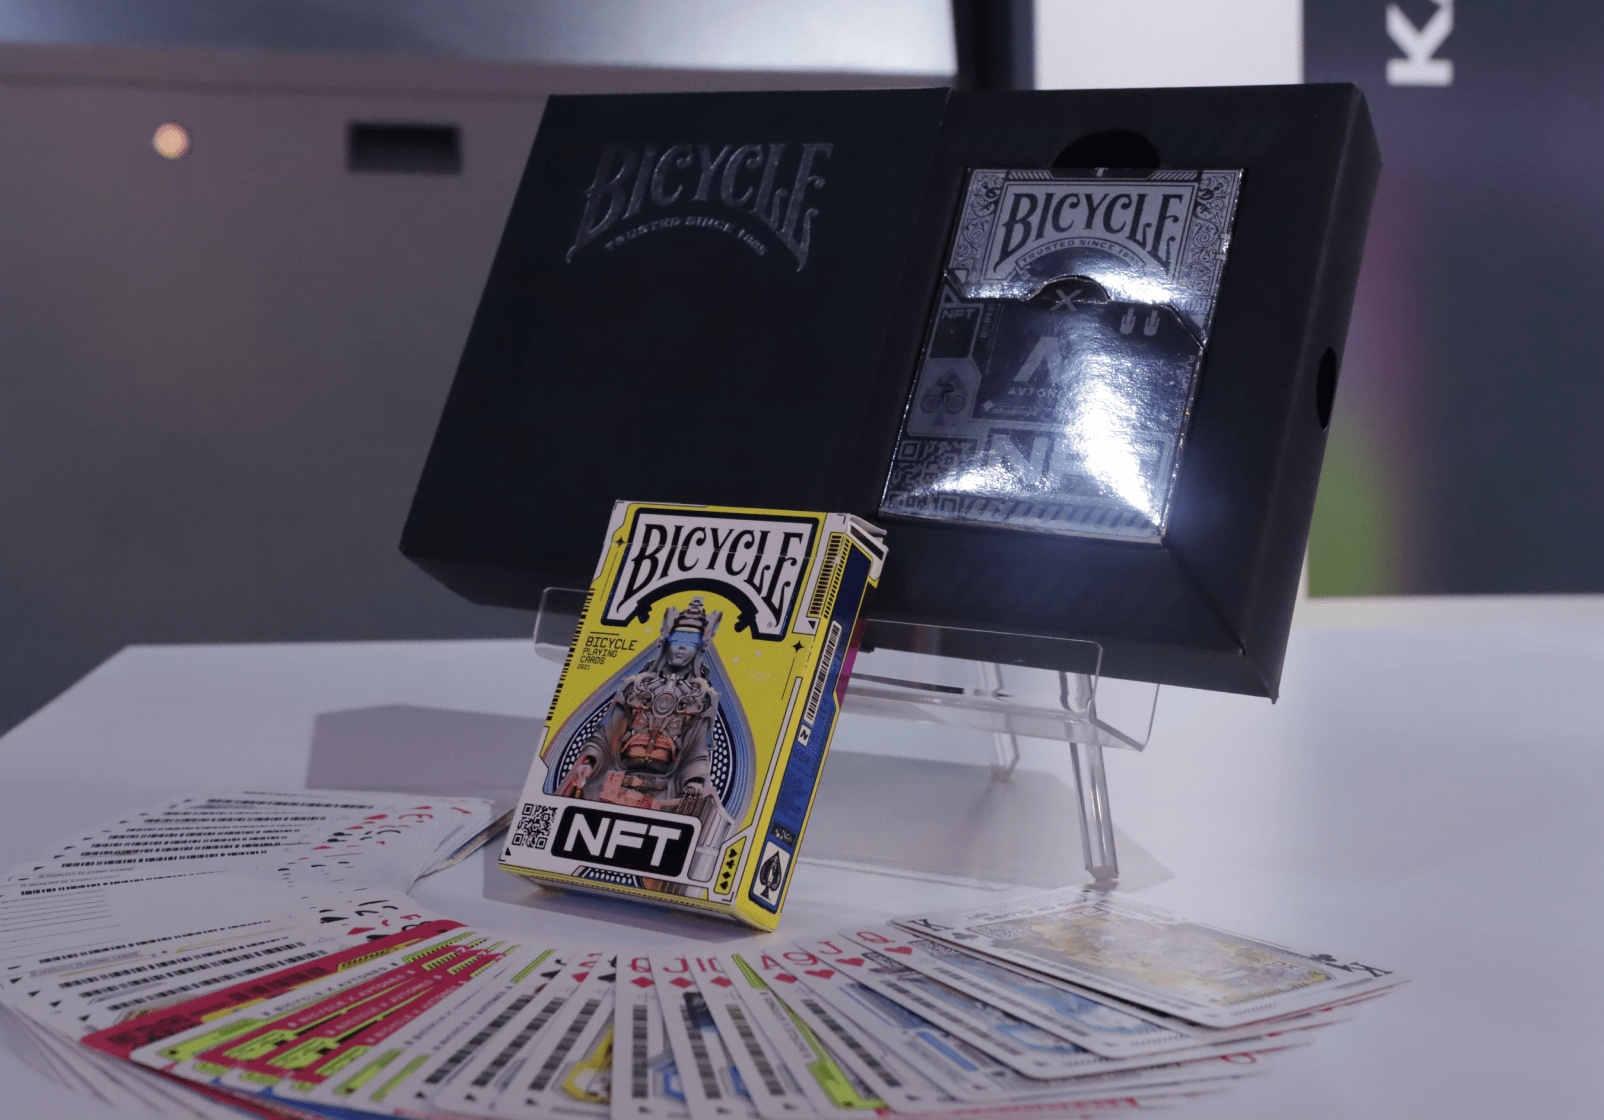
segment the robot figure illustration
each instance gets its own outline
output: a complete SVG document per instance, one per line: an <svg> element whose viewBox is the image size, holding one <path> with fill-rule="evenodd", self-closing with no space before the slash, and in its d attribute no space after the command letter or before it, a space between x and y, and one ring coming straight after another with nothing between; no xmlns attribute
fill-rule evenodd
<svg viewBox="0 0 1604 1120"><path fill-rule="evenodd" d="M627 677L616 689L601 724L590 734L557 791L558 795L697 817L702 830L688 871L691 879L703 882L710 880L718 860L719 849L732 824L710 779L709 745L721 695L710 685L707 659L723 612L707 612L702 597L693 597L686 608L666 607L656 657L643 671ZM657 889L671 889L675 885L663 883Z"/></svg>

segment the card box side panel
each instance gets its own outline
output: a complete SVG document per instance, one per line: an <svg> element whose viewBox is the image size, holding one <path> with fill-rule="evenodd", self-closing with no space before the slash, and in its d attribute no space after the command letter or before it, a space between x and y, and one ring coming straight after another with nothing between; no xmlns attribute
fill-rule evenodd
<svg viewBox="0 0 1604 1120"><path fill-rule="evenodd" d="M762 925L777 917L789 890L791 870L798 855L835 728L842 693L840 677L852 655L851 639L865 597L872 586L872 559L848 537L842 536L844 552L839 575L820 624L821 641L809 671L812 686L786 732L789 738L782 776L754 835L754 858L749 861L743 889L736 897L737 910L751 923ZM769 870L778 874L768 882L764 881L766 856L774 861Z"/></svg>
<svg viewBox="0 0 1604 1120"><path fill-rule="evenodd" d="M1241 210L1224 282L1219 315L1196 401L1192 442L1177 491L1176 515L1166 542L1242 641L1245 657L1259 671L1265 695L1276 695L1326 438L1318 420L1315 397L1320 357L1326 346L1342 349L1378 164L1362 96L1351 86L1302 87L1280 130L1266 141L1244 178Z"/></svg>
<svg viewBox="0 0 1604 1120"><path fill-rule="evenodd" d="M1327 249L1319 274L1319 295L1297 366L1298 378L1290 400L1283 463L1276 472L1278 492L1270 503L1271 513L1259 559L1258 593L1251 598L1241 632L1245 647L1273 689L1279 679L1296 602L1299 576L1307 544L1328 432L1320 426L1321 366L1329 347L1339 379L1371 209L1381 169L1381 158L1363 96L1354 90L1355 109L1349 118L1350 138L1345 148L1331 209Z"/></svg>

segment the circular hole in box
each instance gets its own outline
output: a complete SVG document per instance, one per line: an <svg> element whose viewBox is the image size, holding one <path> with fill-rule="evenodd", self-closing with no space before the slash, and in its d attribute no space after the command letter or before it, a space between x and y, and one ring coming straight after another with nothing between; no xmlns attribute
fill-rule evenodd
<svg viewBox="0 0 1604 1120"><path fill-rule="evenodd" d="M1318 367L1316 385L1316 400L1317 418L1322 431L1328 428L1331 417L1338 374L1338 363L1334 348L1327 347L1321 357Z"/></svg>
<svg viewBox="0 0 1604 1120"><path fill-rule="evenodd" d="M1160 163L1159 151L1149 140L1134 131L1123 129L1111 129L1092 133L1078 139L1062 150L1051 166L1057 168L1109 168L1142 170L1157 169Z"/></svg>

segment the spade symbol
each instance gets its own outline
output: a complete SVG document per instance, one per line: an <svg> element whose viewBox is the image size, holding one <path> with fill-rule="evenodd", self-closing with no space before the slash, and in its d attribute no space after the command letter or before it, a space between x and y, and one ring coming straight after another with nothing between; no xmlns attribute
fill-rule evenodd
<svg viewBox="0 0 1604 1120"><path fill-rule="evenodd" d="M778 891L781 883L781 877L782 871L779 851L775 850L762 864L759 869L759 880L766 894L772 894Z"/></svg>

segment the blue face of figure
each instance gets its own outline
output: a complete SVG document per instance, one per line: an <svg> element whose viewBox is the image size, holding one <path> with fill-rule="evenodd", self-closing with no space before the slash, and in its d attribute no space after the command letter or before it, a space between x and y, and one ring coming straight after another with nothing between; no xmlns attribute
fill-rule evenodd
<svg viewBox="0 0 1604 1120"><path fill-rule="evenodd" d="M700 644L699 635L686 631L672 631L667 638L667 661L669 666L676 669L684 668L691 663Z"/></svg>

